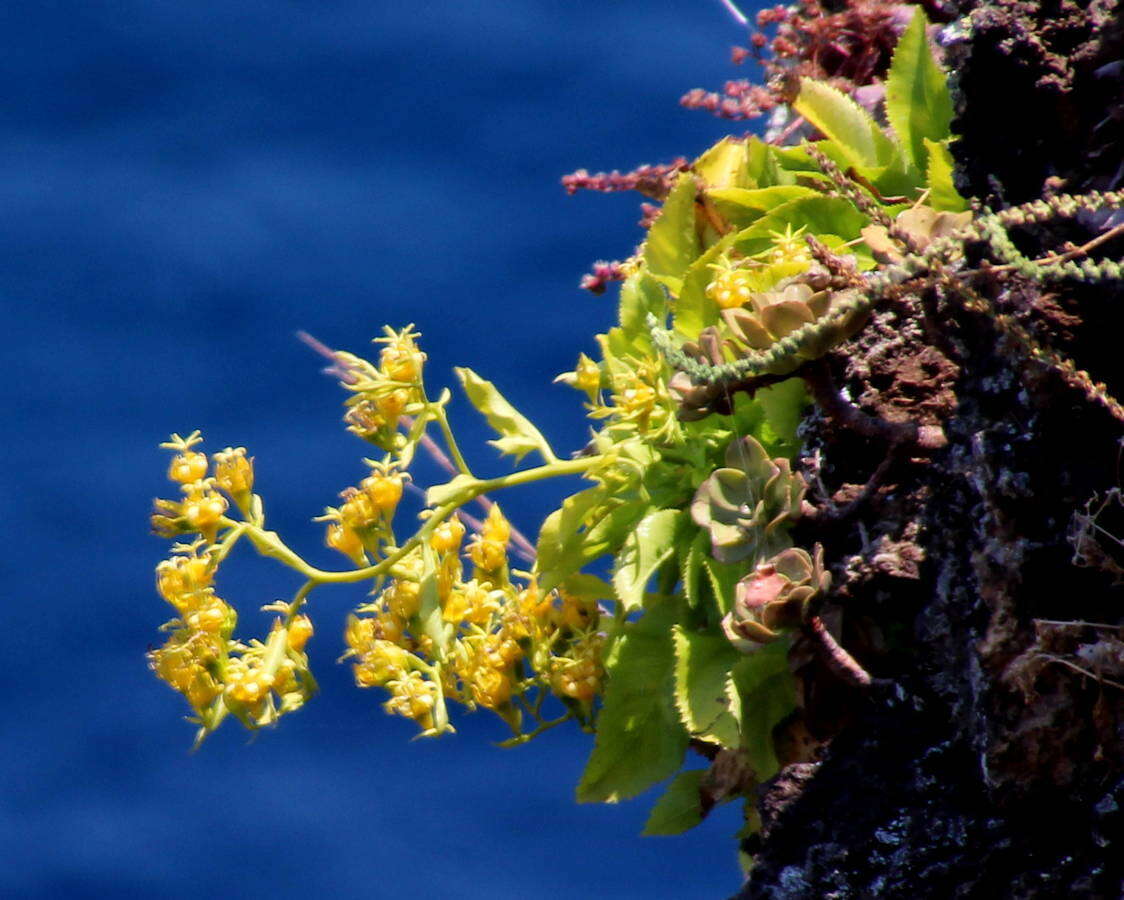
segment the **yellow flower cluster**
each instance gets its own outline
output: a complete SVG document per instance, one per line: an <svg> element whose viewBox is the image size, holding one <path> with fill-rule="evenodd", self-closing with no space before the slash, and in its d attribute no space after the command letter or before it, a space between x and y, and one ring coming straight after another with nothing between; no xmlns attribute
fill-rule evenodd
<svg viewBox="0 0 1124 900"><path fill-rule="evenodd" d="M339 351L334 354L340 367L347 374L342 383L352 394L347 403L348 409L345 418L349 431L388 451L400 450L405 444L405 437L397 432L401 416L412 414L411 407L423 401L421 385L426 354L419 349L416 339L421 336L408 326L400 332L387 328L384 336L375 341L384 344L380 354L378 366L351 354Z"/></svg>
<svg viewBox="0 0 1124 900"><path fill-rule="evenodd" d="M794 231L788 224L783 232L770 232L770 243L766 249L752 256L735 261L726 253L710 266L714 271L705 293L722 310L739 308L749 303L753 294L771 289L781 280L806 271L814 260L805 238L803 225Z"/></svg>
<svg viewBox="0 0 1124 900"><path fill-rule="evenodd" d="M391 525L395 511L401 499L407 475L397 471L394 465L367 460L373 472L361 481L358 487L349 487L339 494L343 502L338 508L329 507L317 521L327 521L325 545L342 553L358 565L366 565L368 552L376 552L381 542L393 544Z"/></svg>
<svg viewBox="0 0 1124 900"><path fill-rule="evenodd" d="M222 528L236 528L225 516L231 502L251 519L261 511L253 494L253 466L244 448L227 448L208 458L195 448L203 440L196 431L184 439L175 434L163 447L175 451L168 472L169 480L182 486L183 501L155 500L154 528L160 535L200 534L191 544L173 544L171 556L156 566L156 591L178 614L163 627L171 634L163 646L148 653L149 664L157 676L184 695L206 734L230 711L252 727L272 722L279 714L299 707L311 693L313 684L303 649L312 635L312 625L305 616L292 616L287 630L278 619L268 643L241 644L231 638L238 618L233 608L217 595L214 587L215 571L229 549L229 540L217 538Z"/></svg>
<svg viewBox="0 0 1124 900"><path fill-rule="evenodd" d="M458 518L447 519L431 530L427 552L410 552L392 568L392 577L374 600L349 619L345 639L359 687L381 686L389 692L386 710L415 720L426 735L451 730L443 706L446 700L493 710L518 731L522 716L515 702L538 687L570 701L589 704L601 687L600 636L597 632L599 612L595 602L556 592L542 598L533 582L522 586L511 580L507 552L512 529L498 505L493 505L463 550L473 569L469 578L459 553L466 528ZM427 594L440 606L439 622L434 607L425 607Z"/></svg>
<svg viewBox="0 0 1124 900"><path fill-rule="evenodd" d="M635 367L622 367L609 376L611 394L607 403L593 403L589 416L595 419L613 419L616 426L641 434L658 435L674 422L675 406L667 390L666 379L661 362L649 358L638 362Z"/></svg>

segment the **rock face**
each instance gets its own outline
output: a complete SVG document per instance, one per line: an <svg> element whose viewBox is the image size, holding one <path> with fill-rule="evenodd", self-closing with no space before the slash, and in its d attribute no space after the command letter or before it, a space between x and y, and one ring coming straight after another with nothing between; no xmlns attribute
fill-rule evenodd
<svg viewBox="0 0 1124 900"><path fill-rule="evenodd" d="M1052 370L1027 359L985 316L966 310L957 297L938 291L881 311L830 363L834 377L863 410L891 420L943 425L949 446L926 457L888 456L886 448L815 417L807 424L805 473L841 508L859 496L847 515L808 526L799 543L823 542L831 559L844 561L833 573L848 645L875 675L893 682L863 694L841 688L822 706L845 711L819 761L793 763L765 788L760 806L765 827L754 870L739 898L1124 897L1124 543L1124 505L1118 491L1124 477L1124 426ZM955 152L961 189L997 209L1047 194L1119 187L1124 175L1124 17L1116 2L1007 2L961 3L961 19L943 31L958 104ZM1124 389L1118 346L1124 287L1110 283L1041 285L1010 279L979 288L997 307L1121 396ZM1082 244L1116 221L1101 215L1019 231L1015 240L1033 256L1071 241ZM1124 239L1115 238L1096 251L1124 257ZM873 490L859 489L880 468Z"/></svg>

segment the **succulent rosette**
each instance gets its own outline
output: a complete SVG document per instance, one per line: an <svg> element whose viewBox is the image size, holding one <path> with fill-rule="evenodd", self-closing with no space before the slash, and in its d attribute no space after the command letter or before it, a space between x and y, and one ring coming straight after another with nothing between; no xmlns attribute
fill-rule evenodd
<svg viewBox="0 0 1124 900"><path fill-rule="evenodd" d="M713 558L728 563L749 559L759 561L767 559L787 547L789 540L784 526L799 515L806 487L803 477L793 472L787 459L771 459L762 445L751 435L731 442L725 453L726 466L716 470L699 486L691 505L691 515L694 522L710 532Z"/></svg>
<svg viewBox="0 0 1124 900"><path fill-rule="evenodd" d="M748 653L779 637L784 630L799 626L805 619L811 602L830 588L831 574L824 570L822 545L816 544L813 557L801 548L787 548L759 565L737 584L733 609L721 620L724 632L738 650Z"/></svg>
<svg viewBox="0 0 1124 900"><path fill-rule="evenodd" d="M747 306L722 311L722 316L736 345L752 350L766 350L798 329L813 323L823 323L814 336L802 341L799 351L792 357L784 361L785 371L778 371L773 374L784 374L795 369L806 360L817 358L858 331L869 317L866 311L833 316L846 302L854 299L857 292L854 288L839 291L815 290L806 282L788 280L771 291L753 293Z"/></svg>

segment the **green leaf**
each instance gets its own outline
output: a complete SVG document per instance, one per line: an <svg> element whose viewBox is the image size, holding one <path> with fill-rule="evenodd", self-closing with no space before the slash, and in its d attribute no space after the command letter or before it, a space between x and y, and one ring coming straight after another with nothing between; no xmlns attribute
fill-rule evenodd
<svg viewBox="0 0 1124 900"><path fill-rule="evenodd" d="M612 578L617 598L627 612L642 607L646 585L659 567L674 554L678 529L684 517L684 510L664 509L648 513L626 536L622 547L616 556Z"/></svg>
<svg viewBox="0 0 1124 900"><path fill-rule="evenodd" d="M694 339L704 327L718 320L718 305L706 295L706 288L714 274L711 266L733 243L738 233L733 231L714 244L691 265L685 275L678 297L673 306L673 328L682 336Z"/></svg>
<svg viewBox="0 0 1124 900"><path fill-rule="evenodd" d="M455 476L449 482L431 487L426 491L426 502L428 506L436 508L462 496L468 498L470 488L478 484L478 480L462 473Z"/></svg>
<svg viewBox="0 0 1124 900"><path fill-rule="evenodd" d="M500 393L491 382L482 378L470 369L458 367L454 369L470 401L476 409L483 414L491 427L502 436L489 442L504 454L513 455L517 462L530 451L537 451L548 464L557 459L545 438L534 425L515 409Z"/></svg>
<svg viewBox="0 0 1124 900"><path fill-rule="evenodd" d="M829 139L835 142L850 164L856 166L875 166L888 164L894 155L894 146L870 115L851 98L827 84L802 77L800 91L793 105L796 110Z"/></svg>
<svg viewBox="0 0 1124 900"><path fill-rule="evenodd" d="M677 181L664 202L661 213L650 229L644 245L644 260L651 275L668 287L674 295L678 295L684 273L700 252L698 236L695 225L695 200L697 189L694 177L691 173L681 173Z"/></svg>
<svg viewBox="0 0 1124 900"><path fill-rule="evenodd" d="M428 636L432 641L434 657L438 662L443 662L445 658L446 634L440 599L438 580L438 565L434 551L424 542L421 547L424 574L420 583L420 592L419 609L416 615L418 628L421 634Z"/></svg>
<svg viewBox="0 0 1124 900"><path fill-rule="evenodd" d="M947 140L938 143L926 138L925 143L929 156L927 180L930 193L927 204L939 211L961 212L968 209L969 205L955 188L953 173L954 169L954 161L949 149Z"/></svg>
<svg viewBox="0 0 1124 900"><path fill-rule="evenodd" d="M706 769L694 769L681 772L674 778L653 808L642 831L643 836L675 835L680 834L699 824L704 817L700 790Z"/></svg>
<svg viewBox="0 0 1124 900"><path fill-rule="evenodd" d="M747 572L747 566L743 563L722 563L708 556L703 559L703 568L706 574L718 611L723 615L729 611L733 602L734 592L736 584Z"/></svg>
<svg viewBox="0 0 1124 900"><path fill-rule="evenodd" d="M742 187L747 185L749 177L747 169L748 158L747 141L730 137L726 137L710 148L696 160L692 167L695 172L709 187Z"/></svg>
<svg viewBox="0 0 1124 900"><path fill-rule="evenodd" d="M755 189L731 188L714 189L706 193L721 216L739 230L747 227L776 207L786 202L803 197L817 195L816 191L809 187L798 185L779 185L770 187Z"/></svg>
<svg viewBox="0 0 1124 900"><path fill-rule="evenodd" d="M733 244L739 251L748 255L764 249L772 244L772 233L784 233L786 226L795 230L803 226L806 233L817 236L822 240L832 235L847 241L860 236L861 229L869 222L849 201L842 198L817 195L794 199L775 208L748 228L737 233Z"/></svg>
<svg viewBox="0 0 1124 900"><path fill-rule="evenodd" d="M781 154L776 151L785 149L766 144L756 137L750 137L746 143L748 187L763 188L783 184L793 184L795 179L780 163Z"/></svg>
<svg viewBox="0 0 1124 900"><path fill-rule="evenodd" d="M887 120L894 131L910 163L923 172L927 167L926 140L938 142L949 137L953 108L945 77L933 59L926 35L927 20L923 11L917 7L909 24L898 41L887 77L885 106Z"/></svg>
<svg viewBox="0 0 1124 900"><path fill-rule="evenodd" d="M582 802L615 802L633 797L676 772L682 763L690 739L678 719L673 700L674 653L670 630L678 610L670 602L649 610L637 622L627 624L607 666L608 679L603 706L597 720L595 745L577 788L577 801Z"/></svg>
<svg viewBox="0 0 1124 900"><path fill-rule="evenodd" d="M625 502L611 494L602 484L575 494L565 500L560 508L549 515L540 529L535 566L540 588L544 593L554 588L594 559L617 552L644 511L643 504Z"/></svg>
<svg viewBox="0 0 1124 900"><path fill-rule="evenodd" d="M766 427L762 429L762 442L771 456L791 457L798 448L796 432L809 401L802 378L791 378L756 392L754 398L765 411Z"/></svg>
<svg viewBox="0 0 1124 900"><path fill-rule="evenodd" d="M647 326L646 317L650 313L661 319L666 315L667 297L659 283L648 272L641 271L631 276L621 285L619 317L621 331L633 349L643 352L651 346L650 333Z"/></svg>
<svg viewBox="0 0 1124 900"><path fill-rule="evenodd" d="M709 548L709 538L707 533L699 528L690 544L680 541L680 554L679 565L682 588L689 607L697 609L701 601L700 582L704 555Z"/></svg>
<svg viewBox="0 0 1124 900"><path fill-rule="evenodd" d="M758 781L764 781L773 776L778 769L772 734L776 725L792 712L796 705L795 682L787 663L788 641L778 640L742 658L734 667L733 676L741 701L742 732L745 749Z"/></svg>
<svg viewBox="0 0 1124 900"><path fill-rule="evenodd" d="M677 626L672 630L676 656L675 677L675 695L676 705L684 725L692 736L716 742L727 748L737 748L740 743L740 697L734 686L732 671L742 656L721 632L694 632Z"/></svg>

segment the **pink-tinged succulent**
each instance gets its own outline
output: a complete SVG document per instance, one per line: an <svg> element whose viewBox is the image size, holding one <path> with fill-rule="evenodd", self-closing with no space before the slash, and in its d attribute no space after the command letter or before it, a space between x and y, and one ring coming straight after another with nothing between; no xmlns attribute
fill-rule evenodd
<svg viewBox="0 0 1124 900"><path fill-rule="evenodd" d="M779 342L795 330L823 319L847 300L853 299L856 291L851 289L841 291L815 290L804 282L787 282L772 291L751 293L748 306L722 311L722 316L736 345L753 350L764 350ZM807 360L817 358L858 331L866 322L869 313L864 310L842 318L816 331L814 338L803 341L798 352L786 361L790 371Z"/></svg>
<svg viewBox="0 0 1124 900"><path fill-rule="evenodd" d="M831 575L823 569L823 546L816 544L813 557L801 548L789 548L760 564L737 584L733 608L722 620L723 631L738 650L749 653L780 636L784 630L797 627L806 619L810 603L830 588Z"/></svg>
<svg viewBox="0 0 1124 900"><path fill-rule="evenodd" d="M784 525L799 516L806 485L801 475L792 472L787 459L770 459L762 445L750 435L730 443L725 455L726 466L715 470L699 487L690 507L693 522L710 531L713 557L722 562L735 562L751 558L754 563L770 558L790 544Z"/></svg>

